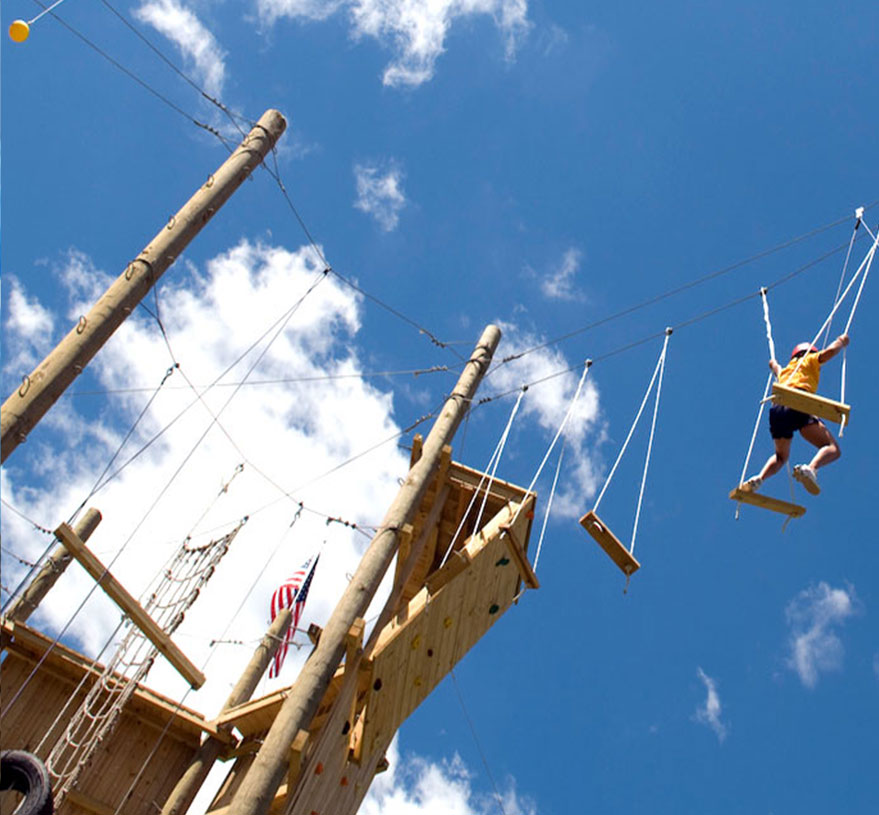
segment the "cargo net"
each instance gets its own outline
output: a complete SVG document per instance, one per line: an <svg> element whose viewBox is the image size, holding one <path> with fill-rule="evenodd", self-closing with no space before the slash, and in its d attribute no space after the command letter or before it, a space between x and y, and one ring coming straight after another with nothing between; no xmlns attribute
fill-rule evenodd
<svg viewBox="0 0 879 815"><path fill-rule="evenodd" d="M123 640L90 689L51 750L46 763L51 780L56 811L77 782L100 745L113 731L124 707L139 683L145 679L157 656L159 651L128 618L124 617L120 625L123 632ZM222 559L244 522L242 521L226 535L203 546L195 547L187 538L162 574L156 578L154 586L146 592L145 610L168 636L175 631ZM48 732L54 732L90 675L88 672Z"/></svg>

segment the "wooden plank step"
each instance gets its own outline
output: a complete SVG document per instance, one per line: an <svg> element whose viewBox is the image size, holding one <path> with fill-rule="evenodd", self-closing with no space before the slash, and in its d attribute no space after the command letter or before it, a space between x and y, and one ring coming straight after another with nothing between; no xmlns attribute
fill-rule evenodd
<svg viewBox="0 0 879 815"><path fill-rule="evenodd" d="M801 517L805 514L806 508L800 505L763 495L757 492L742 490L739 486L730 492L729 497L733 500L784 514L794 518Z"/></svg>
<svg viewBox="0 0 879 815"><path fill-rule="evenodd" d="M786 386L776 382L772 387L772 400L774 404L782 405L813 416L837 423L844 421L848 426L851 407L847 404L829 399L818 395Z"/></svg>
<svg viewBox="0 0 879 815"><path fill-rule="evenodd" d="M589 511L580 519L580 523L586 530L598 543L624 573L629 577L640 568L640 564L612 532L606 526L593 511Z"/></svg>

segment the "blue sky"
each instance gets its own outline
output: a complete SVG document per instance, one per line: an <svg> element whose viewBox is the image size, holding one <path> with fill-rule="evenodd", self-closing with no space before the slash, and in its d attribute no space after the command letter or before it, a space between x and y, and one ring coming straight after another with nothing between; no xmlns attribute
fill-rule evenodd
<svg viewBox="0 0 879 815"><path fill-rule="evenodd" d="M841 461L821 473L822 495L796 494L809 511L782 534L780 517L745 507L738 522L727 494L739 477L767 373L767 347L758 290L843 247L769 292L778 352L814 335L831 308L858 206L874 235L879 221L875 76L879 14L869 3L831 8L822 3L585 4L524 1L252 0L248 3L140 0L113 7L200 86L251 119L276 106L289 120L276 160L291 198L333 268L371 295L365 299L332 275L307 298L251 377L256 380L326 376L334 379L242 387L213 430L142 525L138 524L206 425L196 409L90 501L106 514L93 546L135 584L165 555L188 533L203 534L249 512L249 543L181 634L182 647L234 678L250 648L208 645L213 638L253 641L263 632L271 584L327 541L307 616L324 620L367 538L313 514L286 532L294 506L277 485L323 514L377 524L408 461L393 441L320 482L312 479L433 410L455 374L366 375L455 365L490 321L505 329L499 359L551 342L490 374L479 395L491 397L555 372L571 370L527 392L497 474L520 485L529 483L572 397L584 358L597 359L574 417L538 571L541 580L458 667L456 678L480 744L477 748L452 682L447 679L401 730L397 767L367 806L387 812L498 812L483 755L508 812L874 812L879 804L873 777L879 744L879 599L873 511L877 442L870 418L879 395L868 361L877 341L875 280L868 280L851 333L845 394L853 406ZM223 145L47 16L34 23L27 43L2 42L2 301L4 398L223 158ZM172 352L145 311L127 324L3 469L3 599L48 541L8 507L51 529L78 507L173 360L181 363L125 449L132 454L191 400L183 379L205 386L304 293L320 266L269 174L256 173L160 282L158 298ZM625 596L622 576L576 522L592 504L627 433L661 350L661 332L751 295L748 300L676 330L671 339L636 551L643 566ZM62 19L187 114L238 141L224 116L160 60L104 3L67 0L55 10ZM624 541L630 534L649 427L648 410L601 506L601 515ZM476 408L455 443L456 459L484 468L512 409L514 393ZM80 648L96 653L114 624L114 609L96 597L67 634ZM89 588L86 579L70 573L37 620L57 633ZM829 229L588 331L589 325L832 223ZM253 589L236 619L217 621L223 593ZM187 701L211 715L228 688L222 682ZM36 3L6 0L2 25L40 13ZM226 497L211 503L244 452L249 463ZM838 397L840 362L834 359L823 374L822 392ZM374 301L384 302L450 345L443 349ZM771 452L768 431L760 426L751 471ZM869 237L860 229L848 272L864 259ZM554 456L538 488L541 512L550 488ZM179 695L173 675L160 669L155 680ZM765 490L787 499L786 475ZM281 680L291 681L303 653L293 656ZM794 440L794 464L807 456L805 441ZM239 570L269 561L267 575Z"/></svg>

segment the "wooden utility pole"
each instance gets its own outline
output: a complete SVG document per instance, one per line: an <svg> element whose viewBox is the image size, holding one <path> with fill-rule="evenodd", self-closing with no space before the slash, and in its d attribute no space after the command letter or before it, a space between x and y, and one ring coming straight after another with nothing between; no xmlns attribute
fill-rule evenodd
<svg viewBox="0 0 879 815"><path fill-rule="evenodd" d="M6 616L11 620L18 622L26 621L71 562L72 557L64 545L59 544L52 552L38 573L20 596L14 599L6 611ZM84 542L88 540L100 522L102 517L98 509L90 508L76 524L74 530L79 538Z"/></svg>
<svg viewBox="0 0 879 815"><path fill-rule="evenodd" d="M282 609L269 628L254 653L248 665L236 684L220 712L225 712L249 700L292 623L292 610ZM210 771L226 745L222 740L208 737L203 743L187 769L164 804L160 815L184 815L187 811ZM233 724L220 725L219 729L231 732Z"/></svg>
<svg viewBox="0 0 879 815"><path fill-rule="evenodd" d="M202 228L263 160L286 128L285 118L277 110L268 110L232 154L127 267L92 308L29 376L25 376L21 386L5 401L0 412L0 461L5 461L128 316Z"/></svg>
<svg viewBox="0 0 879 815"><path fill-rule="evenodd" d="M292 687L250 769L230 806L229 815L266 815L276 792L286 774L291 748L299 730L307 730L345 652L346 636L357 618L363 616L399 546L399 532L405 524L411 523L439 462L443 446L449 443L467 411L500 339L500 329L490 324L485 330L425 442L421 457L412 467L325 628L315 649Z"/></svg>

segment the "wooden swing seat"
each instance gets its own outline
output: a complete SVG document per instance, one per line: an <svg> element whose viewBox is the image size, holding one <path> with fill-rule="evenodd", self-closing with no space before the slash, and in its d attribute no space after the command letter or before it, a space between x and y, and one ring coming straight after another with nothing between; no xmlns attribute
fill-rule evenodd
<svg viewBox="0 0 879 815"><path fill-rule="evenodd" d="M608 555L626 575L630 576L640 568L640 564L619 540L598 517L594 511L589 511L581 518L579 522L604 550Z"/></svg>
<svg viewBox="0 0 879 815"><path fill-rule="evenodd" d="M772 387L772 402L825 420L848 425L849 421L850 406L844 403L828 399L819 395L786 386L775 382Z"/></svg>
<svg viewBox="0 0 879 815"><path fill-rule="evenodd" d="M730 492L729 497L733 500L777 512L788 516L794 518L802 517L806 512L806 508L800 505L774 498L752 491L746 491L738 487Z"/></svg>

